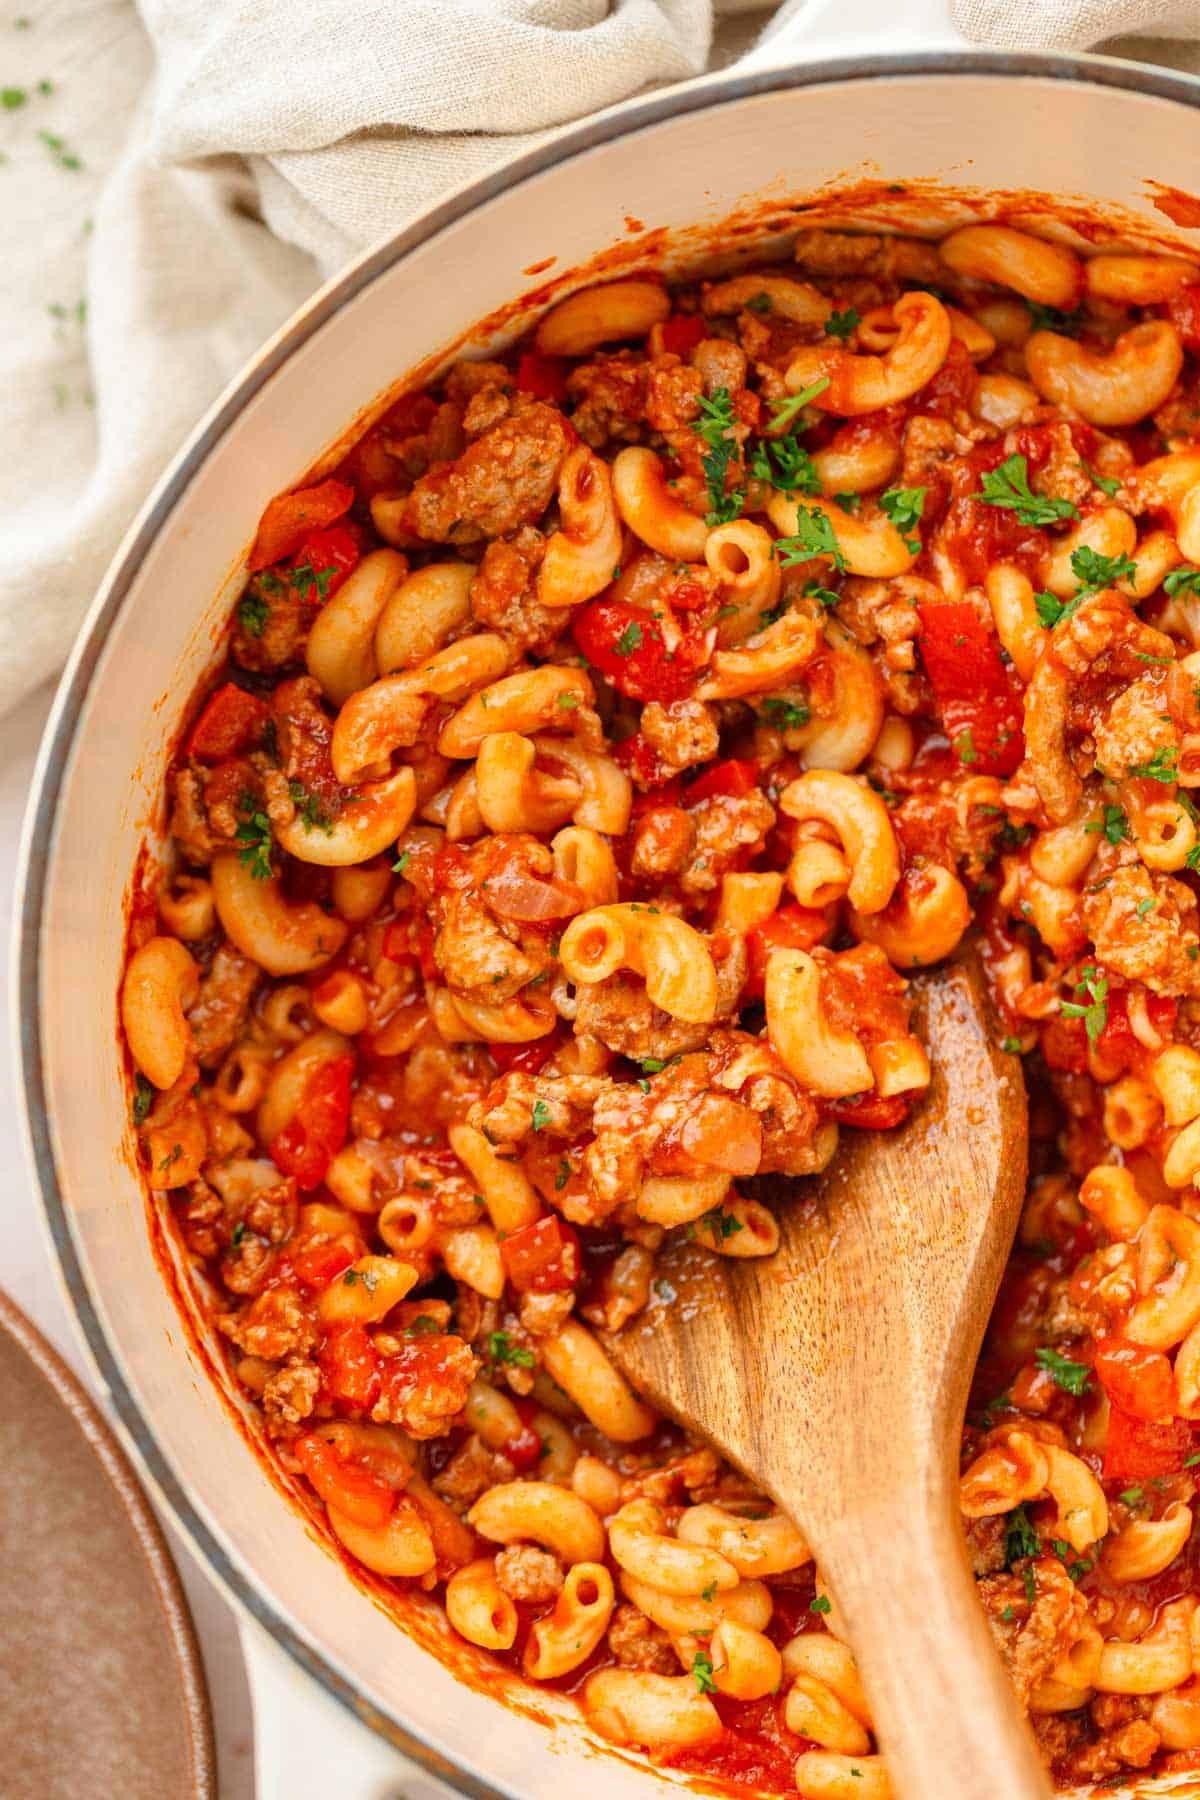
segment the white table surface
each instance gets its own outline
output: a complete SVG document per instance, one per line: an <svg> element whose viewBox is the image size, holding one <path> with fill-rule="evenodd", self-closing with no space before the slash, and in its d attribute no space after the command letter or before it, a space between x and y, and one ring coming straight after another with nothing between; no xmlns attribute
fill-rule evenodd
<svg viewBox="0 0 1200 1800"><path fill-rule="evenodd" d="M159 1508L189 1598L206 1668L217 1740L220 1800L327 1800L332 1791L341 1800L414 1800L436 1791L421 1776L303 1675L258 1627L240 1619ZM20 1143L9 1018L11 972L6 957L0 965L0 1174L4 1201L2 1281L9 1292L104 1405L61 1289ZM0 922L6 942L11 932L17 851L21 821L51 690L46 689L0 723Z"/></svg>

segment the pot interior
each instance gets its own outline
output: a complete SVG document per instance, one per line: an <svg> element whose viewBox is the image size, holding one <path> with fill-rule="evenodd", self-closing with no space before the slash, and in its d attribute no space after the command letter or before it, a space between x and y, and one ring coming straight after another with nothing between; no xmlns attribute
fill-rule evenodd
<svg viewBox="0 0 1200 1800"><path fill-rule="evenodd" d="M478 1657L463 1680L440 1659L445 1629L429 1611L409 1607L404 1631L377 1595L354 1584L313 1524L265 1474L252 1423L211 1377L217 1359L185 1280L164 1282L156 1206L143 1193L123 1087L115 1012L133 867L162 841L161 779L184 702L215 655L224 618L241 586L244 555L265 502L334 456L348 429L453 356L508 341L569 287L635 268L687 269L788 250L795 231L819 223L939 234L965 220L997 216L1087 244L1200 247L1200 204L1181 191L1194 176L1196 85L1112 63L979 55L717 77L625 107L562 137L449 201L326 289L262 354L200 429L132 532L97 602L62 689L43 756L29 832L19 991L33 1156L66 1279L94 1356L135 1450L204 1556L244 1605L343 1700L465 1792L540 1800L565 1777L580 1800L636 1800L678 1779L594 1744L567 1699L522 1687ZM1125 1794L1200 1791L1186 1780L1124 1787Z"/></svg>

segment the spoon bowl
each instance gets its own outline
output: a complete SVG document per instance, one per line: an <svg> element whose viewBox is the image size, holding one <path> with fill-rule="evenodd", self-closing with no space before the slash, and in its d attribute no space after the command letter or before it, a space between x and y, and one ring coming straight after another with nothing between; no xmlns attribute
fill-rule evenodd
<svg viewBox="0 0 1200 1800"><path fill-rule="evenodd" d="M830 1168L811 1180L769 1178L768 1198L779 1204L780 1246L771 1258L716 1257L696 1243L681 1242L659 1257L660 1290L676 1297L654 1303L607 1346L633 1385L657 1406L711 1442L793 1518L810 1545L834 1606L829 1620L855 1649L894 1791L903 1800L1043 1800L1051 1788L999 1660L973 1586L957 1504L958 1444L972 1372L1019 1218L1026 1175L1027 1104L1019 1059L1002 1049L978 957L966 950L954 962L913 979L915 1026L930 1051L932 1083L907 1124L892 1131L846 1130Z"/></svg>

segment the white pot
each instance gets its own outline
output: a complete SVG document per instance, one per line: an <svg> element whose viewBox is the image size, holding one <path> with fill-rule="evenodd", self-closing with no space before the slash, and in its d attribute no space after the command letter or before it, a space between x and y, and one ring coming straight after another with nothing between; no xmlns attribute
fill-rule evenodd
<svg viewBox="0 0 1200 1800"><path fill-rule="evenodd" d="M146 831L161 828L160 782L181 706L212 660L224 618L242 580L242 559L266 500L300 478L395 379L492 340L473 323L497 314L503 336L523 327L556 288L587 279L589 267L678 266L718 241L731 217L777 235L843 215L907 228L989 215L995 194L1053 193L1077 224L1176 248L1200 240L1155 209L1150 181L1184 189L1199 183L1196 82L1096 58L926 52L880 60L846 59L730 73L629 103L566 133L454 195L324 289L260 354L198 430L130 533L94 604L55 703L28 819L18 989L31 1156L62 1271L88 1344L135 1455L202 1557L235 1598L333 1693L461 1793L539 1800L567 1782L576 1800L625 1800L664 1792L671 1778L593 1745L570 1703L526 1689L524 1711L496 1702L504 1682L482 1664L468 1686L359 1589L269 1478L210 1375L202 1319L186 1328L156 1260L122 1083L116 1004L130 876ZM836 194L862 180L925 185L842 205ZM441 1629L426 1611L417 1633L429 1645Z"/></svg>

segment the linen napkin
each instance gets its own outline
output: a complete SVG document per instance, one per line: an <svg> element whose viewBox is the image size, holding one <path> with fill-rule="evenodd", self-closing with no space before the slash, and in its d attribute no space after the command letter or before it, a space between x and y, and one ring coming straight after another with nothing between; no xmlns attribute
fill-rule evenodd
<svg viewBox="0 0 1200 1800"><path fill-rule="evenodd" d="M175 449L231 376L318 282L446 190L586 113L656 85L684 80L747 50L771 15L759 0L523 0L140 0L0 0L0 380L5 429L0 467L0 713L60 667L81 617L125 528ZM1124 53L1199 67L1200 0L955 0L960 30L981 43L1091 45L1135 31Z"/></svg>

